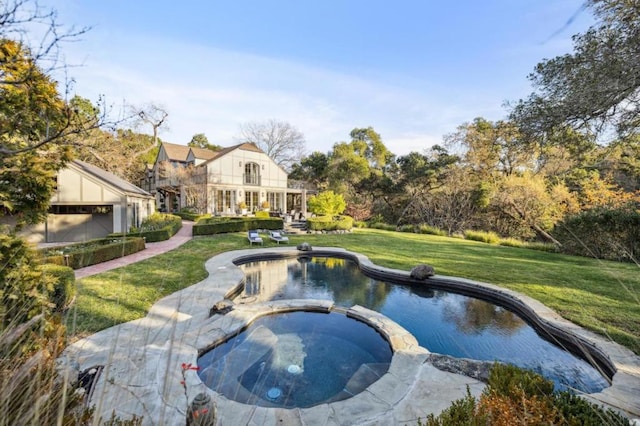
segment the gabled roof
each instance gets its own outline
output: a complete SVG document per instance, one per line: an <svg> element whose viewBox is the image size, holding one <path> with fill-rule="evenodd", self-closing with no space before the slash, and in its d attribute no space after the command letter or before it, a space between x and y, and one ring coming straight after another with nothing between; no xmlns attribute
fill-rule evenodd
<svg viewBox="0 0 640 426"><path fill-rule="evenodd" d="M148 197L152 197L152 195L146 191L126 181L111 173L91 164L78 160L74 160L69 164L72 166L107 183L116 189L129 195L135 195Z"/></svg>
<svg viewBox="0 0 640 426"><path fill-rule="evenodd" d="M230 147L224 148L216 152L214 157L205 162L208 163L221 157L237 149L256 152L265 154L263 151L253 143L247 142L243 142L245 143L238 144Z"/></svg>
<svg viewBox="0 0 640 426"><path fill-rule="evenodd" d="M196 147L189 147L191 151L192 151L195 158L198 159L209 160L213 158L217 155L218 151L213 151L209 149Z"/></svg>
<svg viewBox="0 0 640 426"><path fill-rule="evenodd" d="M183 145L174 144L165 142L162 142L162 146L169 160L186 162L191 147Z"/></svg>

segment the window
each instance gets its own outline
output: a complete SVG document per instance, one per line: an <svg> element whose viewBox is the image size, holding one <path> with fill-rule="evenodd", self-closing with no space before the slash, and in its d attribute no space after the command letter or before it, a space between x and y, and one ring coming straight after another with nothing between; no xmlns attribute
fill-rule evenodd
<svg viewBox="0 0 640 426"><path fill-rule="evenodd" d="M246 163L245 166L244 180L244 184L251 185L260 185L260 166L255 163Z"/></svg>
<svg viewBox="0 0 640 426"><path fill-rule="evenodd" d="M113 205L52 205L49 209L49 214L109 214L113 212Z"/></svg>

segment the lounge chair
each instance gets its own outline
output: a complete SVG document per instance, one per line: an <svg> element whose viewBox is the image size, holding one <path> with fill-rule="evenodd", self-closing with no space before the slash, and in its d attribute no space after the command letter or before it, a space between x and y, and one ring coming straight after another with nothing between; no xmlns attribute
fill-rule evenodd
<svg viewBox="0 0 640 426"><path fill-rule="evenodd" d="M269 231L270 237L271 240L277 242L278 244L281 242L287 242L287 244L289 240L287 236L282 235L282 231Z"/></svg>
<svg viewBox="0 0 640 426"><path fill-rule="evenodd" d="M256 230L250 230L247 237L250 243L250 245L253 245L253 243L259 243L263 246L263 241Z"/></svg>

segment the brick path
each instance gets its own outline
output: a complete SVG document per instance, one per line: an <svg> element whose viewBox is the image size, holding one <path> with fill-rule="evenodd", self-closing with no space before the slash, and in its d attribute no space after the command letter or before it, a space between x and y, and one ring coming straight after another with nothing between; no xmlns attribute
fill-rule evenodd
<svg viewBox="0 0 640 426"><path fill-rule="evenodd" d="M75 278L79 279L120 267L128 265L166 252L174 249L189 241L192 237L192 230L193 222L189 221L183 221L181 229L173 237L168 240L152 243L147 243L145 249L127 256L79 269L75 270Z"/></svg>

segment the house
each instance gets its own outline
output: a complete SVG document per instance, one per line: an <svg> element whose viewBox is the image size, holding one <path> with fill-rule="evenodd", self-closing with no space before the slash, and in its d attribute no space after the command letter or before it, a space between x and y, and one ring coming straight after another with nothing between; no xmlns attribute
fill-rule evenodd
<svg viewBox="0 0 640 426"><path fill-rule="evenodd" d="M20 233L32 242L61 242L82 241L102 237L115 232L128 232L132 226L139 226L143 219L155 211L155 201L152 195L138 187L112 174L93 165L75 159L56 175L57 190L51 200L50 210L45 223L30 227Z"/></svg>
<svg viewBox="0 0 640 426"><path fill-rule="evenodd" d="M156 202L161 211L178 211L187 207L197 212L221 215L234 215L245 211L250 212L261 210L267 201L270 211L284 213L292 209L300 210L306 212L306 189L292 188L288 185L287 174L277 163L253 143L243 143L216 151L167 143L162 143L155 162L143 183L143 187L156 196Z"/></svg>

